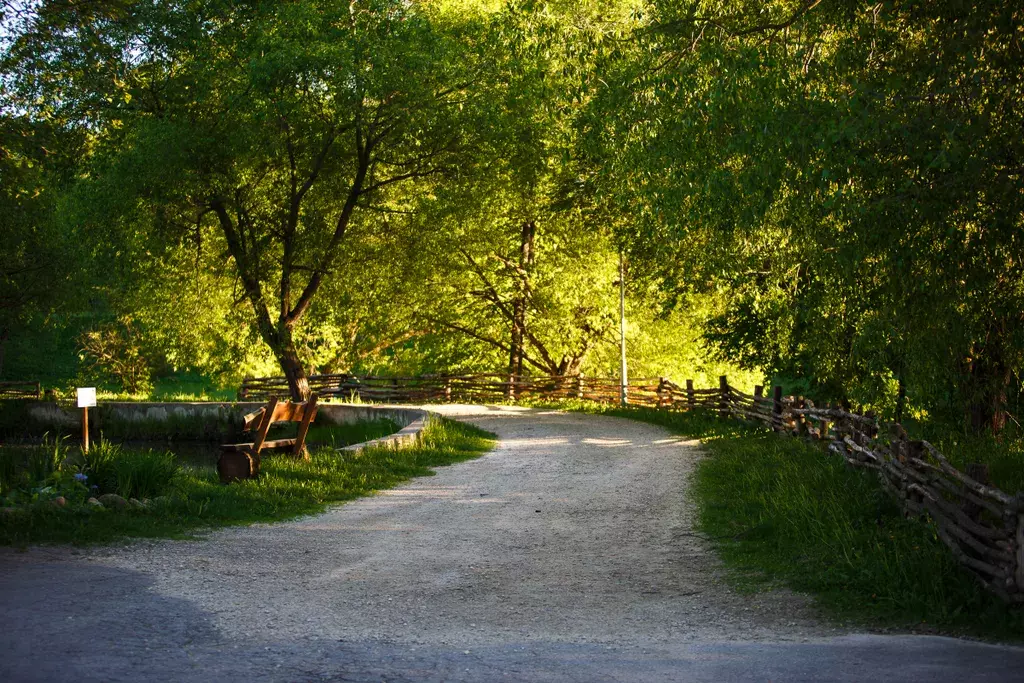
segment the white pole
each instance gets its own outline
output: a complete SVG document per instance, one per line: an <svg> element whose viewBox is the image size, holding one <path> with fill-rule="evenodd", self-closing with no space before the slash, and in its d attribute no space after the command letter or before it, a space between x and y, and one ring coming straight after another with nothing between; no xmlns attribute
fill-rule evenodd
<svg viewBox="0 0 1024 683"><path fill-rule="evenodd" d="M628 404L628 384L626 350L626 329L625 306L625 277L623 251L620 248L619 269L620 301L620 398L622 406Z"/></svg>

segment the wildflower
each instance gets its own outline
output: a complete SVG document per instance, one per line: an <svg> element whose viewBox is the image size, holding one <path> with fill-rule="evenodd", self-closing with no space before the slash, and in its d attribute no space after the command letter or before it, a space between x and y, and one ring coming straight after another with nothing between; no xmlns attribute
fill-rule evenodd
<svg viewBox="0 0 1024 683"><path fill-rule="evenodd" d="M93 490L98 490L99 488L99 486L97 485L92 485L90 488Z"/></svg>
<svg viewBox="0 0 1024 683"><path fill-rule="evenodd" d="M76 481L83 482L87 481L88 477L86 474L78 472L80 473L74 473L74 478Z"/></svg>

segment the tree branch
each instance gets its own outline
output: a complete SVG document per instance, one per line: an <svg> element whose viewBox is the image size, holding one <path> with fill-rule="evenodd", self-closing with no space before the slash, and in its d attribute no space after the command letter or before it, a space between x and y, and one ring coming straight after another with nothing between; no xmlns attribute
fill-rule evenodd
<svg viewBox="0 0 1024 683"><path fill-rule="evenodd" d="M427 318L432 322L444 327L461 332L473 338L491 345L506 353L512 352L510 346L496 339L482 335L474 330L452 323L436 319ZM524 351L522 359L542 372L550 373L551 368L547 368L529 356Z"/></svg>
<svg viewBox="0 0 1024 683"><path fill-rule="evenodd" d="M344 205L336 223L335 230L330 241L313 273L293 309L282 318L287 327L293 325L306 311L323 281L323 277L330 271L338 248L344 236L362 190L371 161L370 150L364 143L361 131L357 126L355 133L355 139L358 162L357 170Z"/></svg>

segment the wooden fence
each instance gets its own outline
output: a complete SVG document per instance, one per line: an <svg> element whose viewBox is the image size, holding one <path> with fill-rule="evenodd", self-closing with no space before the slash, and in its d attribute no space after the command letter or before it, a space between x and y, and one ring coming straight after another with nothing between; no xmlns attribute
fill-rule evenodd
<svg viewBox="0 0 1024 683"><path fill-rule="evenodd" d="M498 402L528 398L559 399L573 398L603 402L618 401L620 389L618 379L553 376L515 376L495 374L449 375L428 375L413 377L384 377L336 374L309 376L310 389L319 396L372 402L395 403L474 402ZM265 400L271 397L285 398L290 394L284 377L245 379L238 395L241 400ZM644 405L657 405L661 378L650 380L641 380L629 386L631 399Z"/></svg>
<svg viewBox="0 0 1024 683"><path fill-rule="evenodd" d="M9 399L38 399L41 395L41 387L39 382L18 382L6 381L0 383L0 400Z"/></svg>
<svg viewBox="0 0 1024 683"><path fill-rule="evenodd" d="M875 417L828 406L818 406L802 397L784 396L780 387L774 387L771 396L764 396L760 386L751 394L739 392L722 376L718 388L696 389L689 379L683 387L666 379L640 380L627 387L630 404L670 410L710 410L722 417L758 423L777 432L824 442L828 451L844 458L850 465L875 471L884 487L895 496L908 516L930 516L939 538L948 546L960 564L970 570L985 588L1009 602L1024 603L1024 493L1010 495L989 484L985 467L971 466L968 474L955 468L931 443L909 439L900 425L892 424L883 436ZM557 399L573 398L611 403L619 401L619 380L579 377L535 377L482 374L476 375L403 377L359 377L351 375L320 375L309 378L312 390L320 395L383 402L499 402L524 398ZM249 400L289 395L284 378L246 379L238 397Z"/></svg>

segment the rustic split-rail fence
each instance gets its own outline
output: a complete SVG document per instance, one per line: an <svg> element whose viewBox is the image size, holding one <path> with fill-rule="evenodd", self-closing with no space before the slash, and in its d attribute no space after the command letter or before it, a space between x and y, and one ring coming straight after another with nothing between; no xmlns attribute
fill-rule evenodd
<svg viewBox="0 0 1024 683"><path fill-rule="evenodd" d="M16 399L20 400L31 399L39 399L41 396L41 386L39 382L29 381L4 381L0 383L0 400L7 399Z"/></svg>
<svg viewBox="0 0 1024 683"><path fill-rule="evenodd" d="M664 378L634 381L627 389L630 404L669 410L710 410L720 416L758 423L776 432L823 442L829 451L844 458L850 465L875 471L883 485L899 501L908 516L932 519L937 536L948 546L959 563L971 571L985 588L1008 602L1024 604L1024 493L1008 494L989 483L986 467L973 465L966 474L955 467L930 442L909 439L900 425L892 423L882 434L879 422L870 414L860 414L837 407L815 405L811 400L784 395L778 386L766 397L760 386L750 395L733 388L723 376L718 388L695 389L692 380L681 386ZM310 376L310 389L321 397L386 403L477 402L500 402L527 399L578 399L612 403L620 401L619 380L606 378L525 376L490 374L401 377L371 377L339 374ZM240 399L256 400L289 396L285 378L246 379L239 393Z"/></svg>

